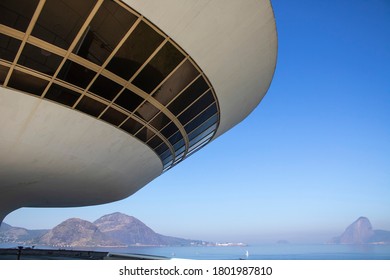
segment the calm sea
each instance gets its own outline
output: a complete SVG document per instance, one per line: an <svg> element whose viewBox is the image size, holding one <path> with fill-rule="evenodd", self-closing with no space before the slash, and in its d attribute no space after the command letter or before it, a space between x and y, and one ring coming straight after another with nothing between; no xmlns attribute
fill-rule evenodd
<svg viewBox="0 0 390 280"><path fill-rule="evenodd" d="M255 245L243 247L129 247L127 252L144 254L148 254L179 258L214 260L235 260L239 259L262 260L343 260L345 259L356 260L360 259L365 260L373 259L379 260L381 259L390 260L390 245L330 245L326 244L322 245L299 245L285 244L281 245Z"/></svg>
<svg viewBox="0 0 390 280"><path fill-rule="evenodd" d="M200 259L201 260L236 260L240 259L259 260L390 260L390 244L384 245L333 245L328 244L316 245L286 244L276 244L272 245L250 245L243 247L149 247L106 248L78 248L84 250L108 251L118 253L123 253L144 254L162 256L173 258ZM5 248L15 247L15 244L0 244L0 247Z"/></svg>

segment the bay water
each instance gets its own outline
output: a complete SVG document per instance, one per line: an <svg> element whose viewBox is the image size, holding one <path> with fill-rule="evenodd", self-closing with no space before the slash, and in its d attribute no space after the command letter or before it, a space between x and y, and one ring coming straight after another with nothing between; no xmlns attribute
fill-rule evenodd
<svg viewBox="0 0 390 280"><path fill-rule="evenodd" d="M390 244L367 244L357 245L335 244L262 244L258 245L238 246L190 246L174 247L168 246L164 247L154 246L136 246L113 248L97 247L99 248L62 248L67 249L91 250L125 254L142 254L175 258L206 260L269 260L390 260ZM0 248L15 248L18 244L2 243ZM48 249L51 247L42 247L38 246L35 248L43 248ZM54 250L59 248L50 248Z"/></svg>
<svg viewBox="0 0 390 280"><path fill-rule="evenodd" d="M121 251L125 253L129 253L155 255L164 256L174 258L199 259L202 260L236 260L240 259L259 260L390 260L390 244L380 244L376 245L370 244L364 245L318 244L314 245L294 244L264 244L259 245L216 247L129 247L123 250L125 248L118 248L114 251Z"/></svg>

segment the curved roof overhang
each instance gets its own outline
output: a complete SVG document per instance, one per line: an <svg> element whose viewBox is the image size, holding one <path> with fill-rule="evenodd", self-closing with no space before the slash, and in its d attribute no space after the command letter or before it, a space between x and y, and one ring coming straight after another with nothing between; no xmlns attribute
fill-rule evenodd
<svg viewBox="0 0 390 280"><path fill-rule="evenodd" d="M164 40L150 57L149 62L168 42L181 48L185 58L175 69L188 62L199 72L193 82L202 77L205 89L198 98L176 115L172 114L169 105L161 105L157 96L150 96L132 84L132 79L126 80L103 68L109 64L109 59L101 67L73 53L71 48L67 50L41 40L34 35L29 36L7 26L0 26L2 34L22 43L16 58L12 60L0 60L0 81L6 85L0 89L0 168L0 219L9 212L22 206L41 207L57 207L91 205L109 202L127 197L196 150L217 137L244 119L258 104L264 96L271 82L276 63L277 43L275 23L270 1L249 0L244 2L215 0L205 1L180 0L176 1L164 1L152 0L146 1L124 0L126 4L140 14L137 24L146 19L158 27ZM89 92L95 80L91 81L86 89L56 78L66 61L97 73L94 79L98 80L100 74L123 89L111 101ZM22 54L23 44L41 48L40 55L48 55L47 49L63 61L52 77L19 64L18 57ZM171 136L164 133L166 127L145 119L141 104L132 111L120 102L116 103L127 90L142 98L141 103L160 110L155 117L165 114L167 124L170 120L179 131ZM14 91L13 80L19 79L24 75L48 85L42 93L22 93L24 88ZM181 116L208 93L210 103L185 124L181 123ZM211 122L205 126L210 128L199 134L204 139L194 136L192 149L189 138L199 127L190 124L210 110ZM77 95L77 102L53 98L58 91L52 91L52 85ZM116 124L109 119L104 117L109 110L116 112L123 116L123 121ZM170 140L176 134L182 134L184 139L177 147ZM137 132L132 132L133 127L124 128L128 120L137 125ZM90 111L90 104L100 104L100 112ZM147 66L147 60L134 76L142 72L142 68ZM158 150L162 142L166 144L162 150ZM103 2L99 0L94 13ZM187 136L186 126L192 127ZM152 140L160 136L156 145ZM131 36L132 28L126 33ZM81 28L79 35L85 34ZM169 80L174 71L164 81ZM186 91L185 87L179 94Z"/></svg>
<svg viewBox="0 0 390 280"><path fill-rule="evenodd" d="M101 204L122 199L132 194L161 174L162 168L161 161L151 149L136 138L112 126L79 112L75 112L57 104L4 88L0 88L0 221L2 216L20 207L71 207Z"/></svg>

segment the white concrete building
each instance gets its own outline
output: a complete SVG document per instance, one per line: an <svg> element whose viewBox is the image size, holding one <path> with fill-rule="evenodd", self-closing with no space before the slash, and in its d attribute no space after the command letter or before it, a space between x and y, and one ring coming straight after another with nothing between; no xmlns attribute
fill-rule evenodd
<svg viewBox="0 0 390 280"><path fill-rule="evenodd" d="M0 8L0 221L10 212L21 207L68 207L100 204L115 201L127 197L244 119L259 103L268 89L275 69L277 52L277 35L272 7L268 0L92 0L1 0Z"/></svg>

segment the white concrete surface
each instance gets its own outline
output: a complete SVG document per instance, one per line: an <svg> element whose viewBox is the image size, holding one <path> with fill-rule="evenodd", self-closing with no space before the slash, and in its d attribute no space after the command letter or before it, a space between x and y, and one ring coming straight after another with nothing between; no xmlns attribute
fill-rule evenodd
<svg viewBox="0 0 390 280"><path fill-rule="evenodd" d="M0 88L0 213L2 208L6 212L22 206L47 207L78 206L99 204L118 200L131 195L150 181L162 173L162 164L159 158L151 149L134 137L102 121L97 120L85 114L64 107L49 101L43 100L18 92Z"/></svg>

